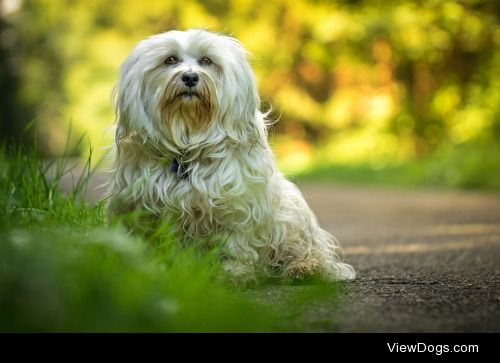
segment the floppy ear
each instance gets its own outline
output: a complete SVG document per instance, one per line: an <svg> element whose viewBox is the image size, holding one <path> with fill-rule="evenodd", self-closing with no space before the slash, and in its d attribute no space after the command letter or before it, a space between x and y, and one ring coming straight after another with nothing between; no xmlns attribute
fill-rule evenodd
<svg viewBox="0 0 500 363"><path fill-rule="evenodd" d="M260 103L256 80L252 70L247 60L247 54L240 42L233 38L226 37L229 57L226 69L224 71L224 85L225 89L222 96L221 112L224 129L230 137L241 143L249 143L254 144L258 142L264 142L265 136L265 124L263 114L259 111Z"/></svg>
<svg viewBox="0 0 500 363"><path fill-rule="evenodd" d="M126 138L129 134L127 127L127 123L126 119L123 114L123 107L120 106L118 95L119 94L118 85L116 85L113 90L113 97L112 95L115 111L115 122L116 126L115 133L115 142L118 152L120 151L120 146L124 138Z"/></svg>
<svg viewBox="0 0 500 363"><path fill-rule="evenodd" d="M115 116L117 125L115 135L115 141L118 147L122 140L135 131L142 135L154 135L155 132L153 124L145 110L144 103L144 72L141 68L138 45L131 54L123 63L120 68L119 79L114 91Z"/></svg>

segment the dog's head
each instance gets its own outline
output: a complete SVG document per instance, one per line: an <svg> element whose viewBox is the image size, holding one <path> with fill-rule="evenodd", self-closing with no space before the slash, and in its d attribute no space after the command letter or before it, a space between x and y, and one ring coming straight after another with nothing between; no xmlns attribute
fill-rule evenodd
<svg viewBox="0 0 500 363"><path fill-rule="evenodd" d="M259 100L254 76L246 58L246 52L240 43L233 38L201 30L190 30L186 31L171 31L153 36L139 43L121 66L119 81L117 87L116 107L118 123L117 141L131 132L136 132L150 139L157 140L164 138L175 148L184 148L193 143L193 135L212 133L214 138L225 136L238 140L248 138L259 112Z"/></svg>

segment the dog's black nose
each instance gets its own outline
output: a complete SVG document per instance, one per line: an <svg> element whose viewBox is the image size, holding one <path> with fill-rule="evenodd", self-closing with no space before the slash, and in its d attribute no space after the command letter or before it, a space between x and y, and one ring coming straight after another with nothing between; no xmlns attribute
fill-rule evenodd
<svg viewBox="0 0 500 363"><path fill-rule="evenodd" d="M199 80L199 76L195 73L190 71L184 73L181 78L185 85L189 87L193 87L197 84Z"/></svg>

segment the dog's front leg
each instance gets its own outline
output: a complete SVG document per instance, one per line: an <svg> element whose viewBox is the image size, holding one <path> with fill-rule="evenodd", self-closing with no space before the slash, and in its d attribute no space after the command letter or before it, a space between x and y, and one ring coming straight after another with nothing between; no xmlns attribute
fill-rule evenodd
<svg viewBox="0 0 500 363"><path fill-rule="evenodd" d="M259 258L257 251L250 245L251 238L240 232L232 232L227 238L224 244L223 251L223 260L221 266L223 271L228 274L230 282L239 286L247 286L253 284L257 281L256 268Z"/></svg>

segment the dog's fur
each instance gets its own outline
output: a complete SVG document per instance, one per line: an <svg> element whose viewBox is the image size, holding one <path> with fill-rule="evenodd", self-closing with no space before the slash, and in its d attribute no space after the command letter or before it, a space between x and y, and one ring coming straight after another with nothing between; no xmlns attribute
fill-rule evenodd
<svg viewBox="0 0 500 363"><path fill-rule="evenodd" d="M354 268L340 260L341 250L332 236L321 228L297 187L285 178L277 168L274 156L268 144L265 115L259 111L260 103L255 78L246 58L246 53L241 44L233 38L201 30L168 31L151 37L137 44L121 67L116 93L117 122L115 160L109 187L110 195L109 209L112 214L138 209L143 209L158 221L173 225L188 242L212 235L221 236L224 269L237 280L253 279L257 274L303 277L317 274L329 280L355 278ZM186 75L197 78L197 82L186 80Z"/></svg>

